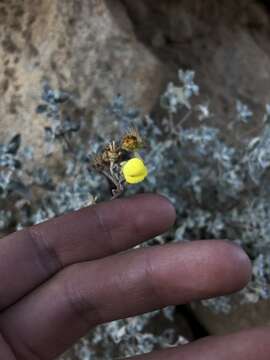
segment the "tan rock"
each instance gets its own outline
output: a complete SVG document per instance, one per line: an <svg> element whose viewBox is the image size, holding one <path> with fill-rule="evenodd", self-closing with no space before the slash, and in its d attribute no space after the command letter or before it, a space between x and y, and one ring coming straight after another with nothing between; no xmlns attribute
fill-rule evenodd
<svg viewBox="0 0 270 360"><path fill-rule="evenodd" d="M104 105L111 101L113 97L120 93L124 95L129 103L146 111L150 110L160 90L161 70L161 65L147 49L137 41L130 22L122 6L117 1L93 0L41 0L12 1L8 0L0 2L0 66L1 70L0 77L0 141L11 136L16 132L21 132L24 144L35 145L37 149L42 149L44 120L41 116L36 114L35 109L40 100L43 80L48 80L53 87L70 91L76 95L76 104L89 121L99 113Z"/></svg>
<svg viewBox="0 0 270 360"><path fill-rule="evenodd" d="M269 102L270 82L270 48L268 38L270 27L270 20L266 9L260 2L252 0L229 1L219 2L212 0L204 2L193 0L145 0L138 2L131 0L121 0L125 5L129 15L133 21L137 35L170 69L169 74L175 74L178 68L189 68L196 71L196 78L200 85L205 98L210 100L213 108L223 123L228 121L228 115L235 106L236 98L240 98L257 109L261 109L265 102Z"/></svg>

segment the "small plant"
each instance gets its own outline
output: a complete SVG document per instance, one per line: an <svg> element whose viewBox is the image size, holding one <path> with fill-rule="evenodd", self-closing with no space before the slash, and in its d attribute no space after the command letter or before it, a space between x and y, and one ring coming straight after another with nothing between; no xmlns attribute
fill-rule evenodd
<svg viewBox="0 0 270 360"><path fill-rule="evenodd" d="M92 167L106 177L110 185L113 198L120 196L123 192L126 184L134 184L139 183L145 179L148 173L147 169L138 152L143 146L143 141L137 129L131 129L117 142L114 141L103 148L100 153L95 156L92 162Z"/></svg>

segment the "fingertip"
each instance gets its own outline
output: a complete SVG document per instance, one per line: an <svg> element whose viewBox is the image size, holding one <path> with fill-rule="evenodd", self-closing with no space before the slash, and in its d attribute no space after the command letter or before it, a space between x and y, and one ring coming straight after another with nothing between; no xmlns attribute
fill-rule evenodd
<svg viewBox="0 0 270 360"><path fill-rule="evenodd" d="M165 219L167 220L168 226L169 227L173 226L176 220L176 211L174 206L172 202L166 197L162 195L158 194L156 194L155 197L156 197L156 201L158 201L163 212L166 217Z"/></svg>
<svg viewBox="0 0 270 360"><path fill-rule="evenodd" d="M147 226L151 229L155 229L156 234L159 234L168 230L175 223L176 217L176 212L174 206L164 195L147 193L145 194L136 195L133 199L140 201L140 205L137 209L141 208L141 216L138 216L138 223L140 223L145 225L145 221L147 221Z"/></svg>
<svg viewBox="0 0 270 360"><path fill-rule="evenodd" d="M127 197L96 205L94 213L98 213L98 219L102 219L103 229L105 228L107 233L110 232L110 242L118 245L113 245L116 250L120 251L139 244L145 241L155 237L167 231L172 226L175 221L176 216L174 207L165 197L157 194L144 193ZM99 226L98 230L104 231Z"/></svg>
<svg viewBox="0 0 270 360"><path fill-rule="evenodd" d="M216 240L215 243L215 252L217 256L216 258L219 263L219 269L222 280L224 292L229 293L237 291L243 288L249 281L251 277L252 269L251 261L248 256L242 248L238 245L228 240Z"/></svg>
<svg viewBox="0 0 270 360"><path fill-rule="evenodd" d="M241 246L230 241L226 241L232 248L232 260L236 263L233 265L237 265L238 271L238 284L237 284L240 289L247 285L247 283L251 280L252 272L252 264L250 259L248 255Z"/></svg>

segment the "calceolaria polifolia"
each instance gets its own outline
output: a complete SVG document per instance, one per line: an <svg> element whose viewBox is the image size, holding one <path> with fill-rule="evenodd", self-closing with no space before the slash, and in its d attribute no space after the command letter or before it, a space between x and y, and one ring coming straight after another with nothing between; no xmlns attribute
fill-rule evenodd
<svg viewBox="0 0 270 360"><path fill-rule="evenodd" d="M123 192L127 184L133 185L141 182L148 176L148 169L138 151L144 147L144 142L138 130L134 128L132 128L119 139L104 146L99 153L94 156L92 163L93 168L105 176L109 183L113 198L119 197Z"/></svg>

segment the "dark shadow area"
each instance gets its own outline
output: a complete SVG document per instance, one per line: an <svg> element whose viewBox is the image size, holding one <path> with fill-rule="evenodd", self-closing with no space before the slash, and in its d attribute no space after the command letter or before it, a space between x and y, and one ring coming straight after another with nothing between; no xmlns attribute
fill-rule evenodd
<svg viewBox="0 0 270 360"><path fill-rule="evenodd" d="M189 325L192 330L193 334L193 339L195 340L209 335L209 334L205 328L198 320L189 305L179 305L177 308L177 312L180 313Z"/></svg>

